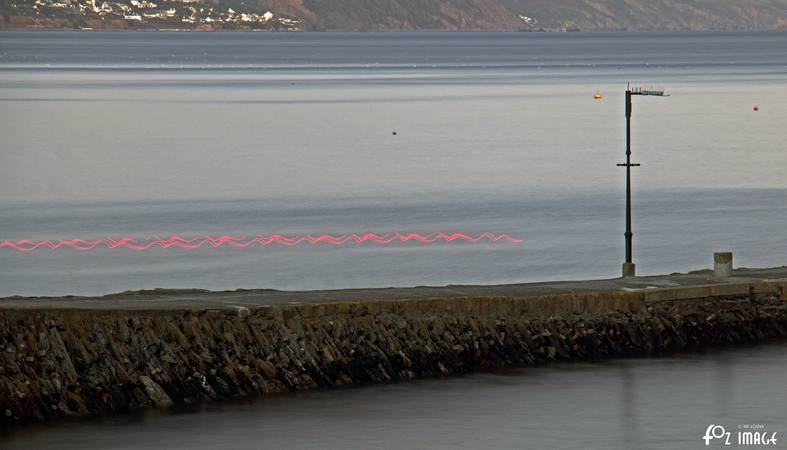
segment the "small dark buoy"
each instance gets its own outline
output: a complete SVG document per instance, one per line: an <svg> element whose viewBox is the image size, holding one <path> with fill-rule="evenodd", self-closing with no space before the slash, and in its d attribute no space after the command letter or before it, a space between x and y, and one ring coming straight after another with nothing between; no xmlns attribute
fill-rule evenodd
<svg viewBox="0 0 787 450"><path fill-rule="evenodd" d="M397 135L397 132L395 131L393 131L392 135Z"/></svg>
<svg viewBox="0 0 787 450"><path fill-rule="evenodd" d="M759 109L759 106L755 105L753 109L755 111L759 111L760 107Z"/></svg>

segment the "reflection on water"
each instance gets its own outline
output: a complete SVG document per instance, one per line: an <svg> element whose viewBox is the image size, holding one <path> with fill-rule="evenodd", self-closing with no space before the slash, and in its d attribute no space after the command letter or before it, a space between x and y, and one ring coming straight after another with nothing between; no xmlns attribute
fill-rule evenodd
<svg viewBox="0 0 787 450"><path fill-rule="evenodd" d="M49 239L53 237L84 237L92 239L130 235L135 237L180 235L193 236L228 234L251 236L274 233L286 234L409 231L425 233L438 229L477 234L482 231L506 232L525 241L521 244L483 242L422 245L418 244L321 246L228 248L154 249L143 252L102 248L87 252L71 250L20 252L0 248L0 296L18 294L95 294L156 287L309 289L459 284L482 284L569 279L607 278L618 277L622 258L622 194L603 193L560 197L553 194L527 198L488 199L482 196L458 199L448 195L421 202L406 199L380 204L376 200L336 201L302 200L292 205L269 201L134 203L115 205L61 205L0 207L0 239ZM671 273L709 266L713 252L725 248L735 252L737 266L781 266L786 262L787 190L683 190L639 193L635 207L635 257L641 274Z"/></svg>
<svg viewBox="0 0 787 450"><path fill-rule="evenodd" d="M410 448L471 449L486 448L688 449L705 447L701 437L711 422L736 430L738 424L762 424L781 435L787 434L787 341L775 341L763 345L680 355L659 359L638 359L556 364L545 367L526 368L495 374L477 374L455 378L319 392L310 392L270 398L204 405L176 412L159 412L19 428L0 440L0 446L7 450L28 448L65 450L188 449L333 448L337 449Z"/></svg>

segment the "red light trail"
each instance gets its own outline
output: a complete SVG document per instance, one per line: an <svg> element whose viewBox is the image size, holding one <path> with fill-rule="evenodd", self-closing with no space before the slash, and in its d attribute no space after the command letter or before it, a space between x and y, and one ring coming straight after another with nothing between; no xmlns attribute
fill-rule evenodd
<svg viewBox="0 0 787 450"><path fill-rule="evenodd" d="M505 234L494 234L487 231L474 236L461 233L448 233L436 231L424 235L416 233L393 233L377 234L373 233L334 235L329 234L288 236L275 234L250 237L223 235L217 237L207 236L195 238L187 238L175 235L165 238L158 237L150 239L137 240L131 237L115 239L110 238L93 240L75 239L53 241L49 240L32 240L0 241L0 247L23 252L42 250L72 249L82 251L88 251L103 247L109 249L123 248L134 251L142 251L158 248L164 249L177 248L192 250L205 246L215 248L226 246L238 248L247 248L255 246L267 246L276 245L290 247L300 245L319 245L324 244L338 246L349 244L361 244L388 245L396 243L413 242L421 244L460 242L477 243L482 241L503 242L518 244L524 242Z"/></svg>

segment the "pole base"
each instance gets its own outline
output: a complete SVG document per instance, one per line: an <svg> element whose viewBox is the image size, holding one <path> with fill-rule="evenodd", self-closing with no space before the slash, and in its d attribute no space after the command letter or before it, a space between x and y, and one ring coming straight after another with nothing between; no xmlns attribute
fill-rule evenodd
<svg viewBox="0 0 787 450"><path fill-rule="evenodd" d="M635 264L626 262L627 263L623 263L622 268L622 275L624 278L629 277L634 277L635 275Z"/></svg>

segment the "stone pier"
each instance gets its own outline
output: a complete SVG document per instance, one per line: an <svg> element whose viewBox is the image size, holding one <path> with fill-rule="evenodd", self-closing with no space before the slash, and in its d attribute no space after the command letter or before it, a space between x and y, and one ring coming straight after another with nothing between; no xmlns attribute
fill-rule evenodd
<svg viewBox="0 0 787 450"><path fill-rule="evenodd" d="M752 271L740 270L721 280L710 271L659 277L497 286L459 286L307 292L164 290L130 292L102 297L46 298L0 298L0 421L8 423L118 412L255 395L401 381L563 361L638 356L656 356L672 352L787 337L787 268Z"/></svg>

